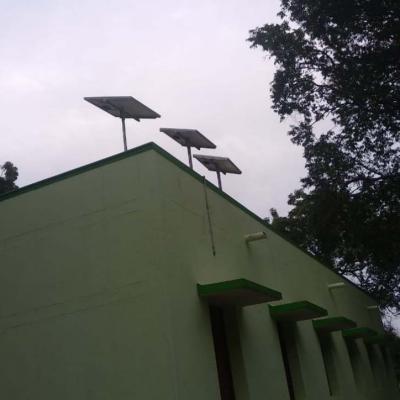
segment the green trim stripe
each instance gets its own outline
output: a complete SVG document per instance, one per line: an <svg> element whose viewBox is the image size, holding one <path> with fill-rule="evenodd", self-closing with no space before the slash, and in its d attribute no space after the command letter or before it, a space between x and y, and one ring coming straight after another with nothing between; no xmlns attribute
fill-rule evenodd
<svg viewBox="0 0 400 400"><path fill-rule="evenodd" d="M94 162L45 179L4 194L0 195L0 202L20 195L49 185L80 174L124 159L151 150L157 150L153 147L157 145L151 142L132 149Z"/></svg>

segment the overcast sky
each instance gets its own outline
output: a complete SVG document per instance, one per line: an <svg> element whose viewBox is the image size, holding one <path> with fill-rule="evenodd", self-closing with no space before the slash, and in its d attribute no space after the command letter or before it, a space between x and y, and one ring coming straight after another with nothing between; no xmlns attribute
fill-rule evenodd
<svg viewBox="0 0 400 400"><path fill-rule="evenodd" d="M279 0L204 0L200 2L172 0L144 1L64 0L2 0L0 16L0 89L1 131L0 162L10 160L18 166L20 174L18 184L22 186L119 152L123 149L120 121L82 100L84 96L113 95L131 95L161 114L160 120L127 121L129 148L153 141L186 163L186 150L158 131L160 127L196 128L218 145L216 150L201 152L230 157L244 173L240 176L234 175L223 177L224 190L260 216L266 216L270 207L276 207L284 215L287 211L287 195L299 186L299 179L305 174L302 150L291 143L286 134L290 121L282 123L270 107L269 85L273 77L274 65L261 50L249 49L248 30L276 20ZM195 170L215 182L215 174L210 174L195 160Z"/></svg>

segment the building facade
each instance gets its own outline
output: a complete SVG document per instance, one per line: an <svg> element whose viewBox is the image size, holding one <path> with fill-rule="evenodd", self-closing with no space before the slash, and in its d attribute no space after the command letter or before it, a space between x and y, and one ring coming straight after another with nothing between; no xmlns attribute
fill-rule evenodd
<svg viewBox="0 0 400 400"><path fill-rule="evenodd" d="M344 399L399 399L390 353L384 336L376 301L352 284L269 229L263 221L156 145L151 143L26 187L0 198L0 397L11 400L112 400L139 399L187 400ZM247 241L246 235L266 232L263 240Z"/></svg>

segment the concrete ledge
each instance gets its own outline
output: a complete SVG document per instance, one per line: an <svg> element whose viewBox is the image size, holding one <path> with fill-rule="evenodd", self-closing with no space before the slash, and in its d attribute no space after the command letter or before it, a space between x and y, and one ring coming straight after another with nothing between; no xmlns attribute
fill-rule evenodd
<svg viewBox="0 0 400 400"><path fill-rule="evenodd" d="M293 322L312 319L325 316L328 314L327 310L312 303L307 301L301 301L274 306L270 306L270 313L273 319L284 322Z"/></svg>
<svg viewBox="0 0 400 400"><path fill-rule="evenodd" d="M282 294L279 292L245 279L238 279L234 280L207 284L197 284L198 295L203 298L210 304L222 306L236 306L240 307L274 301L282 299Z"/></svg>
<svg viewBox="0 0 400 400"><path fill-rule="evenodd" d="M366 327L356 327L358 328L347 329L342 331L343 337L349 339L354 339L371 337L377 335L376 331Z"/></svg>
<svg viewBox="0 0 400 400"><path fill-rule="evenodd" d="M345 317L340 316L338 317L333 317L329 318L317 319L312 321L314 329L319 332L323 333L327 333L341 330L346 329L354 328L358 325L355 322Z"/></svg>
<svg viewBox="0 0 400 400"><path fill-rule="evenodd" d="M390 342L390 337L384 334L377 334L377 335L364 338L364 342L367 344L386 344Z"/></svg>

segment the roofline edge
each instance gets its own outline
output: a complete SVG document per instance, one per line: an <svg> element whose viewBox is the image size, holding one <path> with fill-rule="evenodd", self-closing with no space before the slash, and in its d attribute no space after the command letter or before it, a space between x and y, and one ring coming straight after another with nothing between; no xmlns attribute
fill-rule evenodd
<svg viewBox="0 0 400 400"><path fill-rule="evenodd" d="M370 294L350 280L337 272L330 266L326 264L317 257L303 249L279 232L272 228L271 225L233 198L221 190L198 173L191 169L182 162L153 142L149 142L131 149L93 162L53 176L22 187L16 190L0 195L0 203L4 201L57 182L90 170L148 151L153 150L174 164L179 168L190 174L201 183L205 182L208 187L215 192L240 209L261 224L309 257L334 273L367 296L373 300L379 305L379 301Z"/></svg>

